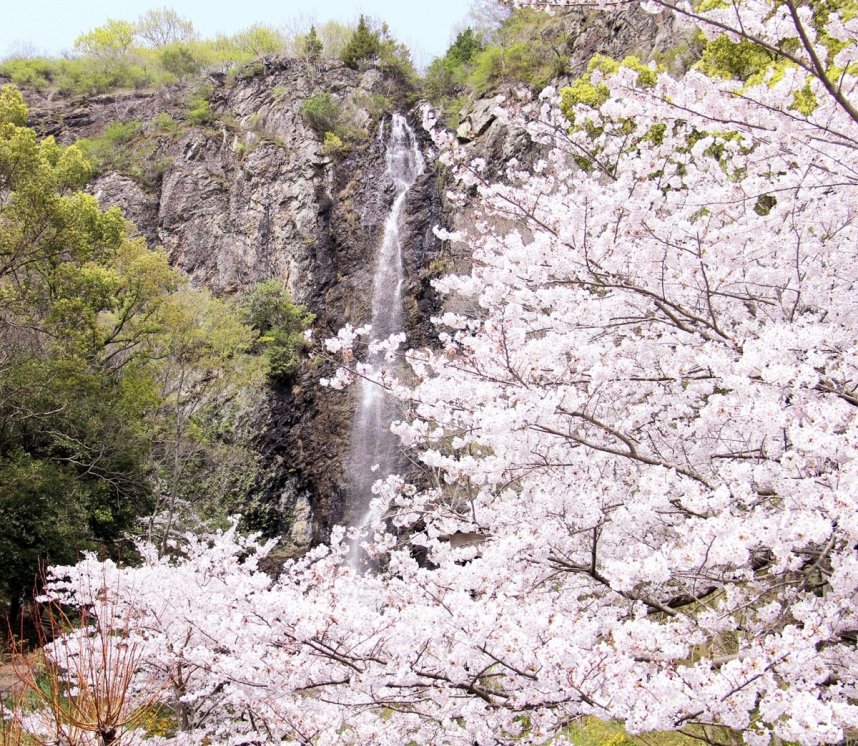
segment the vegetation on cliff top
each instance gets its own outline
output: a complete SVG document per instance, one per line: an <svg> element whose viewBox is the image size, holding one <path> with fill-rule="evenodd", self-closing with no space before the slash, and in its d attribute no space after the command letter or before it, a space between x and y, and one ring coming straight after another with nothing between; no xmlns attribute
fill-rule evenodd
<svg viewBox="0 0 858 746"><path fill-rule="evenodd" d="M341 59L350 67L372 64L404 80L414 80L416 76L407 47L392 38L386 25L361 16L356 26L332 21L311 28L305 33L291 32L261 24L255 24L235 34L208 39L201 39L191 23L169 8L148 11L135 22L112 19L75 39L74 54L62 58L22 55L12 55L0 63L0 74L18 86L62 93L91 95L119 89L132 89L171 84L197 74L233 71L263 56L275 54L298 58L312 64L322 59Z"/></svg>

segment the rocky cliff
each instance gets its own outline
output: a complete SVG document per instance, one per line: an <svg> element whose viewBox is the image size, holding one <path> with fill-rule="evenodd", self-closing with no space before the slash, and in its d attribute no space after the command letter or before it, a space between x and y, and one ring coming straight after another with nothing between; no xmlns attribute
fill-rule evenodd
<svg viewBox="0 0 858 746"><path fill-rule="evenodd" d="M153 245L163 245L173 264L188 274L192 283L206 285L220 293L239 292L272 277L285 283L294 298L316 314L315 338L326 338L346 323L367 323L374 257L392 197L392 185L385 182L384 142L379 138L379 122L392 110L409 111L408 89L373 68L359 73L333 61L310 66L294 60L270 57L237 72L155 91L118 93L74 101L30 94L31 116L36 128L67 143L100 136L113 122L136 122L133 140L121 145L132 153L115 168L111 163L90 187L103 206L118 205ZM342 515L342 465L354 404L350 396L319 389L318 382L327 364L319 359L287 381L274 384L259 407L255 426L263 476L250 509L264 529L289 535L296 549L323 538ZM411 343L426 341L426 321L434 303L427 276L441 246L430 229L441 220L441 204L430 141L423 141L429 167L409 194L403 231L408 286L405 291ZM351 136L345 147L329 152L301 112L305 101L318 94L329 94ZM191 107L205 99L210 112L202 122L191 114Z"/></svg>
<svg viewBox="0 0 858 746"><path fill-rule="evenodd" d="M443 265L464 268L468 261L465 247L442 247L431 231L434 224L467 224L467 209L454 218L444 214L443 195L447 187L436 170L432 146L419 127L417 110L408 86L372 68L358 72L332 61L309 65L292 59L264 58L232 74L220 74L153 91L136 91L72 100L28 93L35 128L66 143L100 136L113 122L135 123L123 158L108 159L90 188L104 206L118 205L153 245L163 245L173 262L195 282L224 294L248 290L261 280L278 279L317 316L315 337L322 340L346 323L367 323L374 258L393 193L384 176L384 141L378 137L380 121L393 110L407 112L421 138L428 168L409 192L403 236L408 287L404 290L410 344L425 344L430 338L428 318L438 306L428 281ZM287 536L293 552L324 538L344 514L343 462L355 403L350 396L319 389L318 380L332 364L316 358L290 380L274 384L259 405L254 430L263 473L249 509L260 527ZM648 59L676 44L676 34L669 22L634 9L607 14L574 10L560 17L572 76L597 52L621 56L632 51ZM525 163L537 153L525 132L508 127L494 112L500 98L494 92L469 103L461 113L458 139L488 163L488 174L502 177L504 165L512 156ZM331 98L349 136L343 147L327 147L302 111L307 101L320 94Z"/></svg>

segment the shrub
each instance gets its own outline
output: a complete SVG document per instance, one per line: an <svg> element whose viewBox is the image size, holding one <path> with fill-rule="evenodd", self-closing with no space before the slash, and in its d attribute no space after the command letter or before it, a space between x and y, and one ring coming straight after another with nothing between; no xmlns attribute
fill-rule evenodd
<svg viewBox="0 0 858 746"><path fill-rule="evenodd" d="M176 43L164 47L160 52L159 57L159 61L164 70L179 79L199 72L201 66L200 62L194 55L188 45Z"/></svg>
<svg viewBox="0 0 858 746"><path fill-rule="evenodd" d="M325 132L322 148L323 155L330 156L335 156L345 154L351 149L339 136L332 132Z"/></svg>
<svg viewBox="0 0 858 746"><path fill-rule="evenodd" d="M337 101L329 93L325 92L315 94L304 101L301 107L301 114L307 123L319 137L323 137L325 132L337 133L341 126L343 118L341 108Z"/></svg>
<svg viewBox="0 0 858 746"><path fill-rule="evenodd" d="M208 97L212 94L209 86L202 86L196 90L187 102L188 107L187 120L193 124L200 125L205 125L210 124L217 119L217 115L212 107Z"/></svg>
<svg viewBox="0 0 858 746"><path fill-rule="evenodd" d="M275 280L269 280L260 283L249 293L242 304L246 322L259 332L258 351L264 352L269 364L269 374L272 378L281 379L290 376L297 368L307 344L304 334L316 317L303 306L295 304L281 283Z"/></svg>
<svg viewBox="0 0 858 746"><path fill-rule="evenodd" d="M321 58L324 47L323 43L319 37L314 25L312 25L308 33L298 40L298 48L301 54L307 61L312 62L318 61Z"/></svg>
<svg viewBox="0 0 858 746"><path fill-rule="evenodd" d="M472 68L472 61L485 47L480 37L469 27L458 34L455 40L443 57L437 59L429 66L423 83L424 95L437 104L444 104L446 98L456 95L465 85Z"/></svg>
<svg viewBox="0 0 858 746"><path fill-rule="evenodd" d="M56 64L45 58L38 57L36 58L11 58L0 64L0 74L9 77L12 83L20 87L29 87L40 90L48 86L56 71Z"/></svg>
<svg viewBox="0 0 858 746"><path fill-rule="evenodd" d="M464 54L470 51L472 55L473 69L467 82L477 93L482 94L502 83L522 83L533 89L541 89L554 77L565 72L568 61L565 32L562 19L555 19L533 10L520 9L513 12L496 33L497 42L476 53L471 42L464 40L457 54Z"/></svg>
<svg viewBox="0 0 858 746"><path fill-rule="evenodd" d="M110 170L121 171L128 171L132 158L131 142L141 133L141 123L138 118L124 122L115 122L108 124L101 134L92 138L83 138L77 141L78 146L97 172L102 172Z"/></svg>

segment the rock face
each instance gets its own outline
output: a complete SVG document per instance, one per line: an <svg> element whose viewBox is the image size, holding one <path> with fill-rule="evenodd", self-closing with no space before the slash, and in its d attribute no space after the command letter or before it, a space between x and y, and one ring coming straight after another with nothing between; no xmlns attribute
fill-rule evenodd
<svg viewBox="0 0 858 746"><path fill-rule="evenodd" d="M150 161L126 172L106 171L90 187L103 206L118 205L150 242L164 246L174 265L187 273L192 282L224 294L249 290L258 282L274 278L284 282L294 298L316 314L315 337L322 340L347 323L361 325L368 322L374 258L394 192L385 179L385 144L378 136L383 110L407 111L403 86L372 69L359 73L332 61L311 67L292 59L268 58L245 68L232 77L218 76L149 93L112 94L74 102L31 96L33 126L68 143L83 137L97 137L111 122L139 120L139 133L131 144ZM324 538L342 515L342 466L354 405L351 394L319 389L318 380L333 364L318 359L290 380L273 385L259 408L257 445L265 474L249 509L266 531L287 535L295 553ZM426 274L440 247L431 228L441 221L441 206L429 139L422 142L429 168L410 192L403 231L411 344L426 342L428 317L435 303ZM340 123L355 135L349 153L328 154L301 112L305 101L320 94L328 94L340 110ZM189 113L189 100L207 98L211 111L210 122L196 124Z"/></svg>
<svg viewBox="0 0 858 746"><path fill-rule="evenodd" d="M109 163L91 187L103 206L119 205L145 238L166 248L173 264L187 273L192 282L226 294L249 290L258 282L274 278L285 283L294 298L316 314L315 337L322 340L347 323L361 325L369 321L373 267L394 191L385 174L385 143L377 135L384 112L409 111L407 89L373 68L360 73L332 61L309 66L294 59L264 58L231 75L216 75L152 92L117 93L73 101L29 93L33 126L66 142L99 136L112 123L138 121L130 162ZM274 384L258 408L257 443L264 474L247 509L259 527L288 537L287 553L297 553L324 539L344 514L343 466L355 404L352 393L319 389L318 379L333 372L333 362L318 357L288 381ZM407 284L404 292L409 346L431 343L428 318L440 308L429 279L442 269L467 269L470 258L464 246L441 246L431 230L437 224L462 226L470 220L468 207L445 215L443 175L437 172L429 138L420 142L428 168L409 191L401 228ZM635 8L609 13L574 10L560 16L572 76L578 75L596 52L617 56L635 52L645 59L676 44L676 34L667 18L650 16ZM524 166L540 156L527 134L505 124L495 111L503 96L492 94L469 104L456 134L472 154L486 160L488 176L501 178L511 157ZM350 151L322 146L322 127L311 128L302 112L306 100L326 95L339 111L339 129L352 134ZM413 129L424 139L417 112L410 111Z"/></svg>

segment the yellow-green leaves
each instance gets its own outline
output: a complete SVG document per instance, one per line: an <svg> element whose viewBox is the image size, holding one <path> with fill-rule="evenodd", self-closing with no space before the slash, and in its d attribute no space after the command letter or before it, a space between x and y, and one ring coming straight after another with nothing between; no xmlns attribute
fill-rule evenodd
<svg viewBox="0 0 858 746"><path fill-rule="evenodd" d="M817 107L819 103L815 93L813 92L810 79L808 79L802 89L798 90L793 93L793 101L789 108L797 111L806 116L810 116Z"/></svg>
<svg viewBox="0 0 858 746"><path fill-rule="evenodd" d="M763 73L773 61L772 55L758 45L745 40L737 42L732 41L726 36L720 36L707 44L700 62L696 64L697 69L710 76L729 79L746 80L753 75Z"/></svg>
<svg viewBox="0 0 858 746"><path fill-rule="evenodd" d="M9 124L20 127L26 126L28 113L28 109L20 92L16 87L9 85L5 85L0 90L0 127Z"/></svg>
<svg viewBox="0 0 858 746"><path fill-rule="evenodd" d="M610 95L609 88L603 83L594 84L587 79L580 78L561 91L561 108L563 112L570 120L574 120L573 107L580 104L586 105L592 108L597 108L607 101Z"/></svg>

